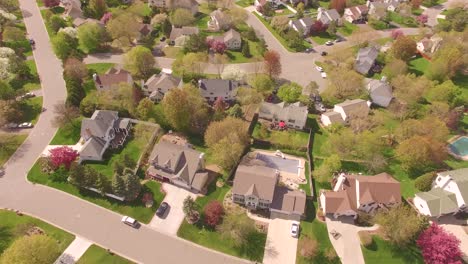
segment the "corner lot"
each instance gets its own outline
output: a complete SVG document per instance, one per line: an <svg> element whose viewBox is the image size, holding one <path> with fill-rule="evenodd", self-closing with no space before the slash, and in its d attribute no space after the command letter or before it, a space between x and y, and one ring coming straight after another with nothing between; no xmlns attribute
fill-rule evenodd
<svg viewBox="0 0 468 264"><path fill-rule="evenodd" d="M296 263L296 255L298 239L291 236L290 232L292 223L295 221L291 220L288 220L276 218L269 221L267 240L265 247L265 251L263 261L264 264L292 264Z"/></svg>

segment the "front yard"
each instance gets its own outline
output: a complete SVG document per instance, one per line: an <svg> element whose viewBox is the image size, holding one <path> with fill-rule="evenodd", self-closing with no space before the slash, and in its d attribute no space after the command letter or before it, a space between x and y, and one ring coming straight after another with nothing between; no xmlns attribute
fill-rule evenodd
<svg viewBox="0 0 468 264"><path fill-rule="evenodd" d="M419 248L414 244L409 245L402 248L397 248L393 246L387 241L378 236L372 236L373 243L368 247L361 246L364 257L366 263L389 263L396 264L413 263L415 264L420 263L424 263Z"/></svg>
<svg viewBox="0 0 468 264"><path fill-rule="evenodd" d="M320 45L324 45L327 41L332 41L336 39L336 37L335 35L331 35L327 32L323 32L321 33L316 35L312 35L310 38L315 42Z"/></svg>
<svg viewBox="0 0 468 264"><path fill-rule="evenodd" d="M77 262L77 264L95 264L99 263L114 264L131 264L134 263L122 257L115 254L111 254L106 250L96 245L91 245L88 249Z"/></svg>
<svg viewBox="0 0 468 264"><path fill-rule="evenodd" d="M50 143L50 145L74 145L78 142L80 138L81 128L81 121L82 117L80 117L73 120L73 121L66 125L58 129L54 137Z"/></svg>
<svg viewBox="0 0 468 264"><path fill-rule="evenodd" d="M17 149L20 145L24 142L28 135L26 134L11 135L5 134L0 134L0 141L2 142L6 142L0 149L0 167L4 165L4 164Z"/></svg>
<svg viewBox="0 0 468 264"><path fill-rule="evenodd" d="M358 26L355 24L347 22L344 22L343 26L339 27L338 28L338 32L345 36L350 36L353 32L354 31L358 29Z"/></svg>
<svg viewBox="0 0 468 264"><path fill-rule="evenodd" d="M87 69L95 72L98 74L102 74L106 72L115 65L112 63L93 63L91 64L86 64Z"/></svg>
<svg viewBox="0 0 468 264"><path fill-rule="evenodd" d="M42 97L35 97L27 99L26 99L22 102L20 110L21 110L22 114L21 122L30 122L34 124L36 124L42 111L42 107L43 99Z"/></svg>

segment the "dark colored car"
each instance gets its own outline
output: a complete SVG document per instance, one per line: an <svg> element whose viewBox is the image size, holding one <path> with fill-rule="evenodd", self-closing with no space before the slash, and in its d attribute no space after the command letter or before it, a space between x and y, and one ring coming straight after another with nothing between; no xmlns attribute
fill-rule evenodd
<svg viewBox="0 0 468 264"><path fill-rule="evenodd" d="M157 216L162 217L163 217L165 213L169 207L168 203L164 202L163 202L157 210L156 213Z"/></svg>
<svg viewBox="0 0 468 264"><path fill-rule="evenodd" d="M162 42L166 40L166 37L161 37L160 40Z"/></svg>
<svg viewBox="0 0 468 264"><path fill-rule="evenodd" d="M322 53L321 51L321 56L325 56L329 54L328 53L324 51Z"/></svg>

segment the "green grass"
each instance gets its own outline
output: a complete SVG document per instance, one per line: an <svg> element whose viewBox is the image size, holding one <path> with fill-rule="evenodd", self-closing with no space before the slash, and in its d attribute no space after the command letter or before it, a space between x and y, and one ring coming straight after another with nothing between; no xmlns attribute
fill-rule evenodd
<svg viewBox="0 0 468 264"><path fill-rule="evenodd" d="M90 70L94 71L98 74L102 74L106 72L115 65L112 63L93 63L91 64L87 64L86 66L88 70Z"/></svg>
<svg viewBox="0 0 468 264"><path fill-rule="evenodd" d="M237 0L239 1L234 2L238 5L245 8L246 7L248 7L254 4L254 0Z"/></svg>
<svg viewBox="0 0 468 264"><path fill-rule="evenodd" d="M328 41L332 41L337 38L336 37L336 36L331 35L327 32L326 32L319 33L321 34L311 36L311 39L318 44L321 45L325 44Z"/></svg>
<svg viewBox="0 0 468 264"><path fill-rule="evenodd" d="M259 44L257 42L249 41L248 40L251 56L250 58L245 57L242 53L241 50L233 51L235 50L229 50L225 53L230 58L229 63L245 63L257 61L262 58L261 54L258 53L258 46Z"/></svg>
<svg viewBox="0 0 468 264"><path fill-rule="evenodd" d="M182 238L208 248L212 249L231 255L244 258L248 258L257 261L261 261L263 257L265 243L266 241L266 234L258 233L255 237L255 243L249 243L250 252L254 252L253 255L249 254L246 250L246 248L239 248L234 246L234 242L230 239L222 238L220 234L214 230L203 225L201 221L196 224L192 225L188 223L184 220L178 231L178 236ZM230 188L226 185L218 189L214 180L208 188L207 196L197 198L196 203L199 209L203 211L203 207L210 201L215 200L222 202L226 194Z"/></svg>
<svg viewBox="0 0 468 264"><path fill-rule="evenodd" d="M78 260L77 264L96 264L100 263L111 264L130 264L134 262L132 262L124 258L114 254L111 254L106 250L96 245L91 245L80 259Z"/></svg>
<svg viewBox="0 0 468 264"><path fill-rule="evenodd" d="M464 75L461 73L457 73L452 79L452 80L457 86L464 87L468 87L468 75ZM466 90L468 89L463 89Z"/></svg>
<svg viewBox="0 0 468 264"><path fill-rule="evenodd" d="M409 70L410 72L415 74L418 76L423 75L427 70L430 64L430 62L426 59L422 57L418 56L417 57L409 61Z"/></svg>
<svg viewBox="0 0 468 264"><path fill-rule="evenodd" d="M24 83L22 89L26 91L32 91L36 90L41 89L39 79L38 80L37 68L34 60L28 60L25 62L28 67L29 68L31 73L34 77L33 80L27 81L29 82Z"/></svg>
<svg viewBox="0 0 468 264"><path fill-rule="evenodd" d="M45 233L47 235L53 238L57 241L60 252L63 252L74 239L74 235L70 234L65 231L55 227L40 220L26 215L18 216L15 212L4 210L0 210L0 217L1 221L0 232L0 254L12 244L14 240L24 235L20 233L21 227L30 226L36 226L42 229ZM58 259L59 255L56 256Z"/></svg>
<svg viewBox="0 0 468 264"><path fill-rule="evenodd" d="M65 127L60 127L54 137L50 143L50 145L75 145L78 141L80 139L81 125L81 121L82 117L74 119L71 123L64 126Z"/></svg>
<svg viewBox="0 0 468 264"><path fill-rule="evenodd" d="M391 21L392 21L403 26L410 27L418 27L418 24L416 20L412 17L405 17L396 12L388 12Z"/></svg>
<svg viewBox="0 0 468 264"><path fill-rule="evenodd" d="M257 123L254 128L252 135L254 138L259 139L265 141L269 141L273 147L283 150L302 151L306 149L307 147L309 137L309 133L307 132L290 129L286 131L269 130L265 133L261 132L262 123Z"/></svg>
<svg viewBox="0 0 468 264"><path fill-rule="evenodd" d="M5 163L10 157L25 140L26 139L28 135L27 134L9 135L2 134L0 137L7 137L8 139L8 144L0 149L0 167L4 165Z"/></svg>
<svg viewBox="0 0 468 264"><path fill-rule="evenodd" d="M43 1L41 0L36 0L36 2L39 7L43 7L44 5Z"/></svg>
<svg viewBox="0 0 468 264"><path fill-rule="evenodd" d="M384 240L377 236L373 236L373 242L370 246L366 248L361 246L364 257L366 263L386 263L390 264L409 263L424 263L420 251L416 245L414 244L400 248L396 248L392 246L389 242Z"/></svg>
<svg viewBox="0 0 468 264"><path fill-rule="evenodd" d="M40 114L42 110L43 97L34 97L32 98L26 99L22 102L21 106L21 110L23 115L21 121L22 122L30 122L34 124L36 124L39 118Z"/></svg>
<svg viewBox="0 0 468 264"><path fill-rule="evenodd" d="M210 16L207 14L199 13L196 18L197 18L196 23L195 23L197 27L201 30L206 30L208 27L208 21L210 21Z"/></svg>
<svg viewBox="0 0 468 264"><path fill-rule="evenodd" d="M424 10L420 8L416 8L418 9L412 9L412 14L416 16L418 16L422 14Z"/></svg>
<svg viewBox="0 0 468 264"><path fill-rule="evenodd" d="M174 59L181 55L183 55L182 49L183 48L179 47L168 46L164 48L163 51L166 57L170 58L174 58Z"/></svg>
<svg viewBox="0 0 468 264"><path fill-rule="evenodd" d="M160 190L161 185L159 182L151 181L148 182L144 185L139 197L132 202L121 202L114 199L104 197L94 192L80 189L75 186L65 182L54 182L49 179L47 174L42 173L39 163L37 161L36 164L32 167L27 176L29 181L39 184L42 184L68 193L90 202L121 214L130 216L143 223L149 223L160 203L163 199L164 195ZM150 208L146 208L141 201L141 195L147 192L153 193L154 205Z"/></svg>
<svg viewBox="0 0 468 264"><path fill-rule="evenodd" d="M299 187L300 189L304 190L304 191L308 197L309 196L311 195L310 181L309 164L308 162L305 162L305 166L304 167L305 171L306 183L304 184L300 184Z"/></svg>
<svg viewBox="0 0 468 264"><path fill-rule="evenodd" d="M296 264L301 264L318 263L322 264L329 263L340 263L338 256L334 260L330 260L325 257L325 252L332 250L335 251L330 241L328 236L328 232L326 224L321 222L315 218L317 204L312 202L313 201L308 200L306 206L306 219L300 222L300 228L301 226L299 241L307 237L315 239L318 243L319 250L317 256L313 259L309 259L305 258L300 255L300 247L298 246L297 256L296 260Z"/></svg>
<svg viewBox="0 0 468 264"><path fill-rule="evenodd" d="M343 26L338 28L338 32L344 35L344 36L348 36L352 34L354 30L358 29L358 26L352 23L346 22L345 21Z"/></svg>
<svg viewBox="0 0 468 264"><path fill-rule="evenodd" d="M387 171L389 173L400 182L401 190L401 195L406 198L413 197L415 193L418 193L419 191L414 185L414 183L415 177L411 177L407 172L402 169L400 164L397 160L393 159L390 159Z"/></svg>

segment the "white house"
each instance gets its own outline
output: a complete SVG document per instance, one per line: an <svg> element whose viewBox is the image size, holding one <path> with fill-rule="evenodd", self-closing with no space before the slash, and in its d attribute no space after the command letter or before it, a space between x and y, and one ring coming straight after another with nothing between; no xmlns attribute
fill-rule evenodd
<svg viewBox="0 0 468 264"><path fill-rule="evenodd" d="M325 10L324 8L319 7L318 9L317 20L321 21L324 25L326 25L330 24L330 22L334 21L337 23L339 22L340 18L340 16L336 9Z"/></svg>
<svg viewBox="0 0 468 264"><path fill-rule="evenodd" d="M345 20L351 23L363 21L365 21L366 18L368 13L368 9L367 5L357 5L359 6L355 6L347 8L344 10L344 14L343 16L344 20Z"/></svg>
<svg viewBox="0 0 468 264"><path fill-rule="evenodd" d="M333 110L325 113L321 115L321 121L324 126L328 126L332 124L339 123L344 124L348 123L353 116L357 116L368 115L370 109L369 107L371 103L362 99L355 99L353 100L346 100L345 102L335 105Z"/></svg>
<svg viewBox="0 0 468 264"><path fill-rule="evenodd" d="M442 42L442 38L438 36L434 35L430 38L425 37L418 42L417 43L417 50L422 53L433 53L437 51L440 46L441 42Z"/></svg>
<svg viewBox="0 0 468 264"><path fill-rule="evenodd" d="M308 110L307 106L302 106L299 102L292 104L287 104L283 102L277 104L265 102L263 102L260 108L258 119L264 119L269 121L278 122L282 122L289 127L297 129L304 129L307 120Z"/></svg>

